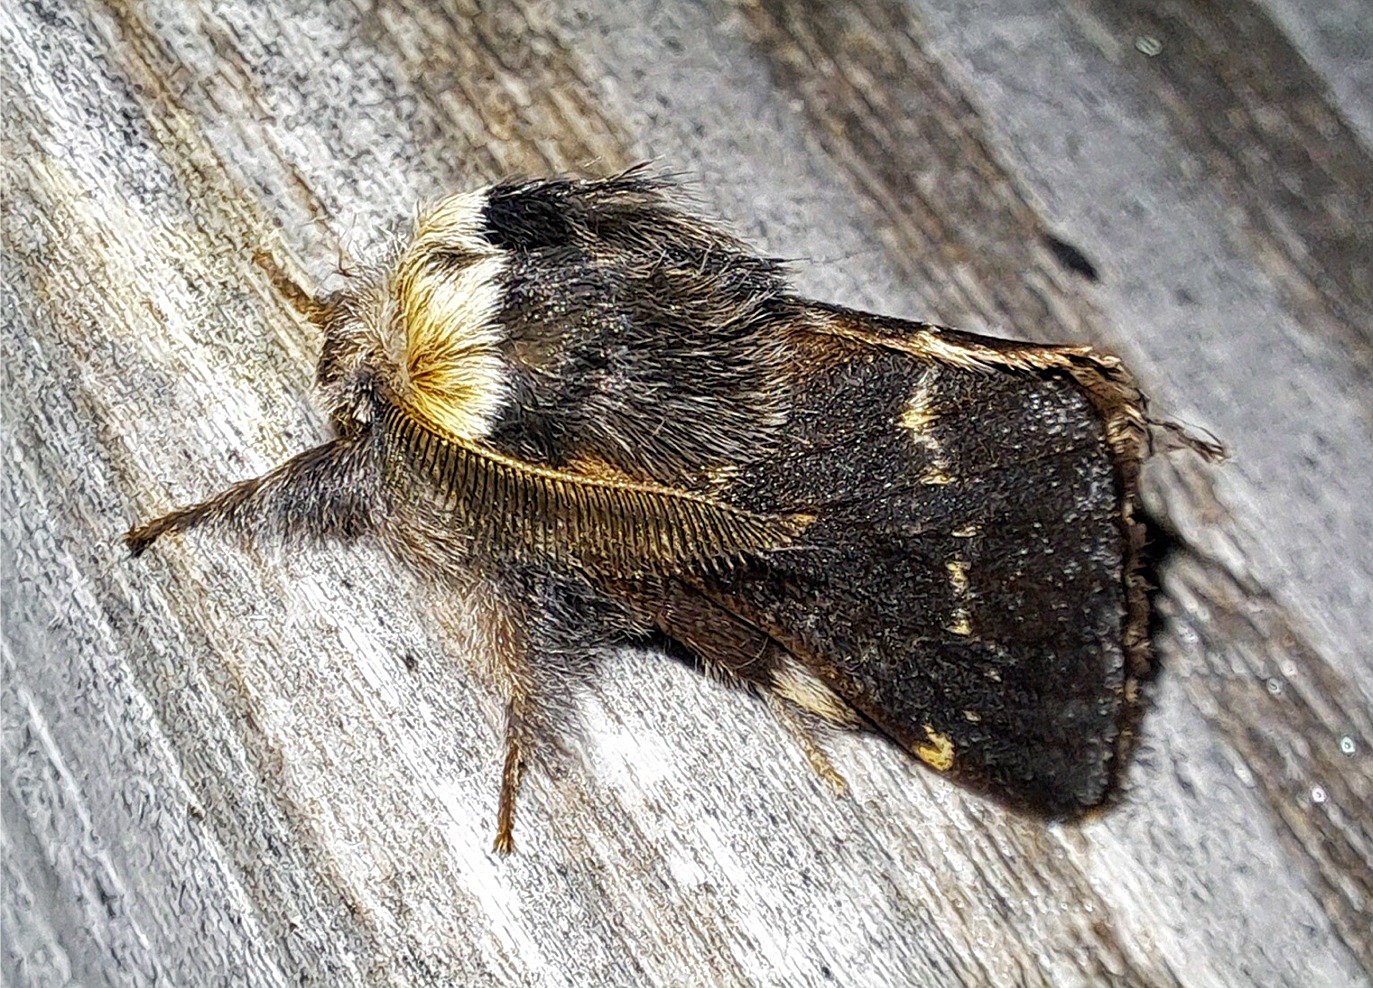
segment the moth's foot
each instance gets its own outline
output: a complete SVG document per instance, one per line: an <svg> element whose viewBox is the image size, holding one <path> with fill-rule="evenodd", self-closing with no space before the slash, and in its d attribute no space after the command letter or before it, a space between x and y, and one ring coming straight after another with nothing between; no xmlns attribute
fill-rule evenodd
<svg viewBox="0 0 1373 988"><path fill-rule="evenodd" d="M493 851L502 857L506 857L515 851L515 843L513 835L513 829L499 828L493 843Z"/></svg>

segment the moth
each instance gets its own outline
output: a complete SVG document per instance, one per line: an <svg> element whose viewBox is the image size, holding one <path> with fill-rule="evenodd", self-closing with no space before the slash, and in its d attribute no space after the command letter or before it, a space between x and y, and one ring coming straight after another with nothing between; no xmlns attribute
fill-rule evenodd
<svg viewBox="0 0 1373 988"><path fill-rule="evenodd" d="M933 770L1024 812L1055 819L1082 816L1113 793L1139 711L1137 681L1147 667L1147 596L1137 567L1142 538L1137 482L1151 426L1139 390L1119 359L1084 346L1038 346L864 313L797 297L779 264L686 209L671 184L639 170L608 178L506 182L444 199L419 215L408 243L333 295L292 298L324 331L316 381L334 436L264 475L130 529L125 542L136 557L164 535L200 527L257 540L374 541L454 607L479 607L483 633L479 670L504 700L504 759L497 805L495 850L512 851L516 801L525 769L565 720L568 699L617 645L667 639L713 675L761 694L823 777L844 786L822 743L834 727L881 733Z"/></svg>

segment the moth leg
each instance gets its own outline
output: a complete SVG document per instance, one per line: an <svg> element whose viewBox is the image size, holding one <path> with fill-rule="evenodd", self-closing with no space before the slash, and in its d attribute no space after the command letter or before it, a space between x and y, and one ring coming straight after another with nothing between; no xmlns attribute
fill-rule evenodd
<svg viewBox="0 0 1373 988"><path fill-rule="evenodd" d="M341 300L340 295L334 294L317 297L305 288L277 259L274 253L268 248L260 247L253 254L254 261L266 273L274 288L292 307L318 325L327 325L336 315Z"/></svg>
<svg viewBox="0 0 1373 988"><path fill-rule="evenodd" d="M547 644L538 640L537 618L526 610L525 597L520 588L500 581L479 586L463 582L450 583L459 598L466 597L476 605L474 624L481 643L476 653L480 658L478 673L504 701L503 758L500 779L493 850L502 857L515 851L514 830L518 797L524 777L541 740L553 729L545 697L559 695L556 685L540 680L538 670L555 664L537 661L540 645Z"/></svg>
<svg viewBox="0 0 1373 988"><path fill-rule="evenodd" d="M858 714L782 645L758 627L690 585L674 578L655 585L636 588L631 592L640 595L635 604L652 612L654 625L684 645L711 669L730 681L748 683L757 689L778 721L793 736L815 772L840 796L848 793L848 785L825 752L818 736L826 722L853 729L862 725Z"/></svg>
<svg viewBox="0 0 1373 988"><path fill-rule="evenodd" d="M516 800L522 781L532 739L529 734L527 720L521 711L521 704L514 701L507 703L505 719L505 752L497 814L497 828L493 848L501 856L510 854L516 848L513 834L516 809Z"/></svg>
<svg viewBox="0 0 1373 988"><path fill-rule="evenodd" d="M123 540L132 556L137 557L162 536L208 524L245 536L268 534L293 540L329 537L354 538L367 528L376 482L367 462L368 452L360 441L338 438L300 454L265 475L239 483L198 504L180 508L129 529Z"/></svg>
<svg viewBox="0 0 1373 988"><path fill-rule="evenodd" d="M846 797L849 793L849 786L846 779L836 768L821 743L805 712L791 701L775 691L764 689L762 694L770 710L782 726L788 730L818 776L827 783L836 797Z"/></svg>

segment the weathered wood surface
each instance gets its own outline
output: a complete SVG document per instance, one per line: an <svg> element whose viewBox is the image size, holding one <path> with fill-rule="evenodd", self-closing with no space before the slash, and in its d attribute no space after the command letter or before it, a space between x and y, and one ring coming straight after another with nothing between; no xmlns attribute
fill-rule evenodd
<svg viewBox="0 0 1373 988"><path fill-rule="evenodd" d="M4 400L3 967L6 985L951 984L1348 985L1369 983L1373 800L1373 531L1372 22L1361 0L973 2L508 4L278 4L13 1L4 7ZM513 173L606 172L646 158L693 178L703 204L769 251L798 259L797 282L816 297L1008 335L1101 343L1129 358L1162 412L1213 429L1234 452L1220 470L1177 455L1148 470L1148 499L1177 548L1162 568L1155 701L1124 806L1088 826L1042 828L946 786L875 739L843 738L836 755L857 796L835 801L761 706L651 654L625 654L583 706L584 734L557 773L528 783L514 859L489 854L498 752L490 709L405 603L398 578L363 550L284 559L187 538L130 563L116 541L130 521L258 472L323 435L308 393L317 341L251 259L265 245L317 283L330 285L338 257L364 257L423 199ZM1049 234L1075 246L1101 275L1093 284L1052 250Z"/></svg>

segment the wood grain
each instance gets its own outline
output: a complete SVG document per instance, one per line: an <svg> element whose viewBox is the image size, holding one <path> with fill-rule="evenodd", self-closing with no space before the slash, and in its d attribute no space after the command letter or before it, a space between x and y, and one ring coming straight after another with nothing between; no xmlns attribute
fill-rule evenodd
<svg viewBox="0 0 1373 988"><path fill-rule="evenodd" d="M964 0L483 5L389 0L371 4L14 2L0 12L4 72L3 714L3 976L6 984L711 985L759 984L1368 985L1373 874L1373 533L1365 503L1373 485L1372 93L1344 77L1373 41L1354 4L1209 2L1017 0L997 9ZM836 801L763 707L655 654L625 653L581 708L582 736L527 785L516 858L489 855L499 753L491 699L475 692L398 575L363 549L286 558L188 537L131 563L117 543L130 521L255 474L325 435L308 390L318 341L252 258L267 248L312 286L376 252L424 199L512 174L611 171L645 159L689 178L702 205L769 252L795 259L797 284L818 298L1028 339L1097 342L1129 359L1161 412L1212 429L1234 453L1218 470L1181 455L1156 459L1145 476L1161 562L1153 705L1123 807L1082 827L1040 827L945 785L875 739L841 737L834 752L856 795Z"/></svg>

